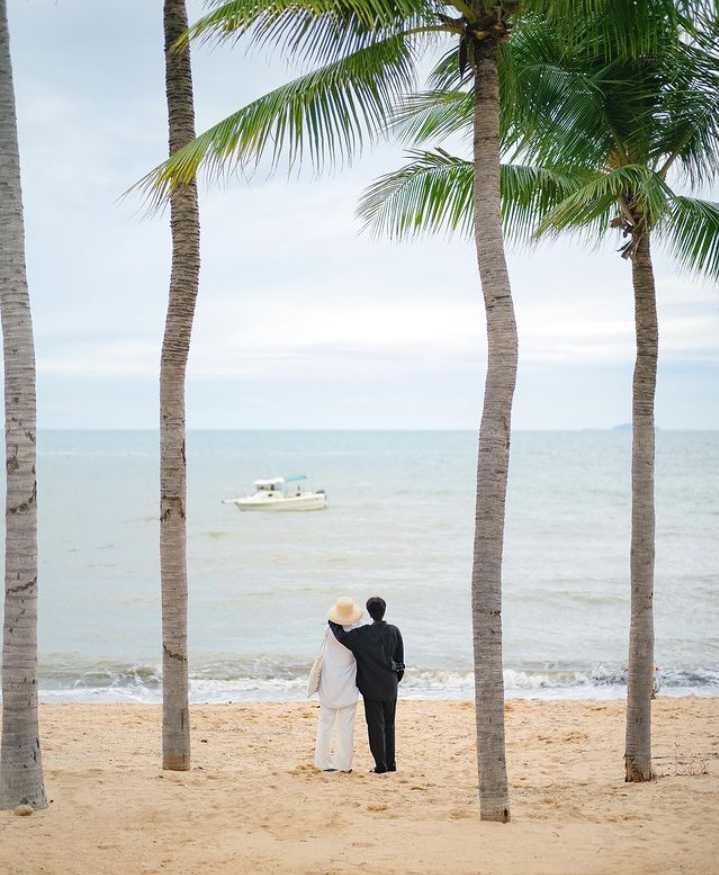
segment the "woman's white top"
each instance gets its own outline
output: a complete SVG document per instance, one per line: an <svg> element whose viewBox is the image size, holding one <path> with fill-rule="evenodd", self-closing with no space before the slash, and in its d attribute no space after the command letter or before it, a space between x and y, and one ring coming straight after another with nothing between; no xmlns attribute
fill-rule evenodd
<svg viewBox="0 0 719 875"><path fill-rule="evenodd" d="M356 704L359 693L356 684L356 662L352 652L338 642L331 630L327 627L323 644L324 654L320 677L319 694L319 701L322 706L332 708L343 708ZM357 627L351 626L344 626L345 630Z"/></svg>

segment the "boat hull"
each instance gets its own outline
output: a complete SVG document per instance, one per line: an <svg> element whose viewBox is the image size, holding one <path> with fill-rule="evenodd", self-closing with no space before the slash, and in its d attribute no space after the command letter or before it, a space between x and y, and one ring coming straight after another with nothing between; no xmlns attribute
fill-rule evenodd
<svg viewBox="0 0 719 875"><path fill-rule="evenodd" d="M254 496L246 498L233 499L232 503L241 511L283 512L304 511L313 511L327 509L327 496L321 492L307 495L279 497L272 498L264 496L260 498Z"/></svg>

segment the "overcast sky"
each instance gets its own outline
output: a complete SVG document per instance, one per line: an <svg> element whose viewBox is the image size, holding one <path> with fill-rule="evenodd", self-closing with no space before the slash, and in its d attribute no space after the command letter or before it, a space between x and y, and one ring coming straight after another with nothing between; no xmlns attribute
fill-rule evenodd
<svg viewBox="0 0 719 875"><path fill-rule="evenodd" d="M188 423L194 428L475 428L480 420L485 350L482 298L471 244L437 239L396 246L362 236L353 212L360 192L377 176L401 162L401 148L386 145L367 154L350 169L322 178L262 177L201 193L202 274L188 385ZM117 202L123 191L166 155L161 0L9 0L27 229L29 273L38 351L40 424L45 427L153 428L157 422L157 383L170 258L168 217L141 218L138 200ZM629 267L609 247L594 254L567 240L532 251L511 251L510 267L520 332L520 370L513 425L523 429L607 427L629 420L633 347L633 314ZM719 423L716 386L719 375L719 292L677 271L668 257L656 258L661 341L657 420L663 428L717 428ZM193 59L198 130L202 130L292 74L282 62L240 49L195 47ZM191 2L191 19L201 14L202 3Z"/></svg>

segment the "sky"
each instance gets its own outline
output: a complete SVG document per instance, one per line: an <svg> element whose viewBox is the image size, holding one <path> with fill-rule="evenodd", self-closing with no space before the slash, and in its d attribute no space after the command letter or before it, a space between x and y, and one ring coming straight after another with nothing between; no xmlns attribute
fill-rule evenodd
<svg viewBox="0 0 719 875"><path fill-rule="evenodd" d="M483 307L473 248L466 239L426 238L406 245L379 241L363 233L354 211L361 192L379 175L397 167L404 159L401 145L385 144L367 151L350 166L319 177L308 170L299 176L262 174L201 190L202 271L188 376L188 425L192 428L476 428L481 414L486 349ZM42 428L153 428L157 427L159 358L169 280L170 244L167 214L147 218L137 197L121 199L123 192L166 156L167 140L161 0L8 0L19 127L30 287L37 344L39 421ZM630 268L615 252L617 243L594 252L567 238L535 249L509 249L509 263L520 336L520 362L513 420L516 429L607 428L630 420L634 334ZM656 253L661 348L656 419L661 428L719 428L719 289L680 272L667 255ZM196 46L192 55L198 132L299 72L267 51ZM191 21L202 13L202 2L189 2Z"/></svg>

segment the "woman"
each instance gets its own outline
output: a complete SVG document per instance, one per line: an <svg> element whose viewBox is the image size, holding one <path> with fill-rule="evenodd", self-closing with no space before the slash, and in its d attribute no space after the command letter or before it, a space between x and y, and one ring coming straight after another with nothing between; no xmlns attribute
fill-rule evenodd
<svg viewBox="0 0 719 875"><path fill-rule="evenodd" d="M356 684L356 662L351 652L337 641L328 627L322 645L322 663L319 687L320 710L317 731L315 758L316 767L326 772L352 772L352 765L355 712L359 693ZM328 616L330 620L341 625L347 630L355 627L362 616L362 609L350 598L340 598L330 610ZM330 753L334 734L334 753Z"/></svg>

